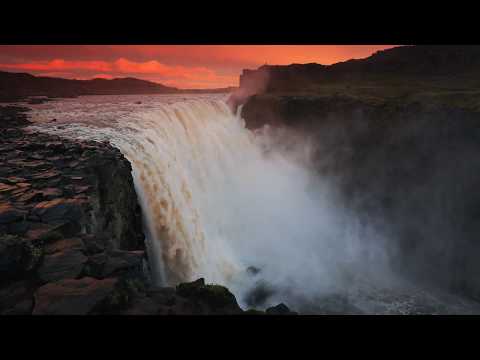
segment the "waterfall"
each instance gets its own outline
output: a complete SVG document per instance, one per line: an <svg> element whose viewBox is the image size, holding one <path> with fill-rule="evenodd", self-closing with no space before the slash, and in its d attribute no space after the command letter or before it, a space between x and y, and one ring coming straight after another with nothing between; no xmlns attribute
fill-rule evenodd
<svg viewBox="0 0 480 360"><path fill-rule="evenodd" d="M384 256L381 246L369 246L375 243L375 235L362 227L337 202L334 188L328 181L315 175L308 165L310 149L308 143L290 134L285 135L273 133L268 128L255 132L248 130L241 116L241 108L233 115L225 101L216 99L196 99L179 102L158 104L127 112L117 113L113 105L103 111L59 124L41 124L31 127L38 130L52 132L63 136L102 141L106 140L118 147L132 164L134 180L144 216L148 250L155 281L160 285L171 285L204 277L207 282L225 285L237 296L241 305L256 286L264 280L273 288L282 290L269 302L284 301L291 293L308 296L326 293L345 285L345 280L374 260L377 264ZM261 271L256 275L249 274L246 269L253 266ZM77 112L67 109L64 115L77 116Z"/></svg>

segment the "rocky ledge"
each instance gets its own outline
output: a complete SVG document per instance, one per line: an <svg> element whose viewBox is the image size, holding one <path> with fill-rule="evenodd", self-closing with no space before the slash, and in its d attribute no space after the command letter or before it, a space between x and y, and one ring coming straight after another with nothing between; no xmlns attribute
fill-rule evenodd
<svg viewBox="0 0 480 360"><path fill-rule="evenodd" d="M62 310L68 313L82 313L113 285L121 274L144 276L145 258L141 214L133 184L130 164L118 150L107 144L71 141L47 134L33 133L21 127L28 124L24 113L27 109L15 107L2 107L0 113L1 119L0 138L0 312L6 314L38 314L56 312L47 305L59 297L64 303L73 294L90 293L89 297L81 301L83 308L71 304Z"/></svg>
<svg viewBox="0 0 480 360"><path fill-rule="evenodd" d="M9 315L157 314L262 314L254 310L245 312L239 307L234 296L223 286L205 284L203 279L173 287L158 288L151 284L142 226L141 210L137 201L130 164L118 150L107 143L69 140L48 134L34 133L22 127L29 124L24 113L29 109L16 107L0 107L0 314ZM281 304L265 312L271 314L291 314L290 310Z"/></svg>

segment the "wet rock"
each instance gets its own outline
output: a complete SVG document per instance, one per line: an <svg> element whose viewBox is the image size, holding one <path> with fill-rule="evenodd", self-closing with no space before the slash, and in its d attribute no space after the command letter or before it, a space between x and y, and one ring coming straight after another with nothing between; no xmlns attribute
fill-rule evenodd
<svg viewBox="0 0 480 360"><path fill-rule="evenodd" d="M258 268L254 266L249 266L246 270L248 275L253 276L258 274L261 270Z"/></svg>
<svg viewBox="0 0 480 360"><path fill-rule="evenodd" d="M63 224L35 224L26 232L25 237L26 238L33 242L38 242L49 243L49 242L61 239L63 236L61 232Z"/></svg>
<svg viewBox="0 0 480 360"><path fill-rule="evenodd" d="M40 191L33 190L26 193L23 193L16 197L15 198L17 201L25 203L29 203L36 202L44 200L43 193Z"/></svg>
<svg viewBox="0 0 480 360"><path fill-rule="evenodd" d="M105 266L105 264L107 260L107 255L104 253L100 253L89 257L88 261L84 269L84 274L85 272L86 276L93 277L98 279L102 279L103 277L103 270Z"/></svg>
<svg viewBox="0 0 480 360"><path fill-rule="evenodd" d="M273 307L271 307L266 309L266 313L270 315L294 315L297 313L290 311L290 310L285 304L281 303Z"/></svg>
<svg viewBox="0 0 480 360"><path fill-rule="evenodd" d="M247 310L242 314L247 315L265 315L265 312L259 310L253 309L249 309Z"/></svg>
<svg viewBox="0 0 480 360"><path fill-rule="evenodd" d="M101 305L114 291L118 279L112 279L98 280L87 277L77 280L69 279L47 284L39 288L35 294L35 306L33 312L34 315L83 315L91 313L96 307Z"/></svg>
<svg viewBox="0 0 480 360"><path fill-rule="evenodd" d="M9 160L9 164L17 167L24 168L31 170L37 169L45 169L51 167L51 165L50 165L44 161L40 160L27 161L25 160Z"/></svg>
<svg viewBox="0 0 480 360"><path fill-rule="evenodd" d="M92 188L89 186L75 186L74 188L74 192L77 194L79 194L87 192Z"/></svg>
<svg viewBox="0 0 480 360"><path fill-rule="evenodd" d="M17 187L12 184L0 183L0 193L5 193L13 191Z"/></svg>
<svg viewBox="0 0 480 360"><path fill-rule="evenodd" d="M45 201L40 203L35 206L32 212L33 214L38 216L45 222L50 222L56 220L78 220L82 217L83 213L81 207L81 202L76 200L60 198L49 201Z"/></svg>
<svg viewBox="0 0 480 360"><path fill-rule="evenodd" d="M134 271L141 272L143 268L144 251L113 251L108 254L107 259L104 266L102 274L105 277L110 276L119 272L124 271Z"/></svg>
<svg viewBox="0 0 480 360"><path fill-rule="evenodd" d="M101 237L92 235L91 234L87 234L82 237L82 240L85 247L86 251L87 254L92 255L100 253L104 251L105 250L105 246L106 240Z"/></svg>
<svg viewBox="0 0 480 360"><path fill-rule="evenodd" d="M83 252L85 251L84 245L81 239L77 238L71 238L67 239L62 239L49 244L45 246L44 251L46 255L54 254L59 252L63 252L69 250L75 250Z"/></svg>
<svg viewBox="0 0 480 360"><path fill-rule="evenodd" d="M81 274L85 264L88 259L78 248L67 248L63 251L61 251L45 256L43 261L37 271L39 278L45 282L51 282L63 279L76 278Z"/></svg>
<svg viewBox="0 0 480 360"><path fill-rule="evenodd" d="M26 179L14 176L9 176L11 177L5 178L0 179L2 182L10 185L14 185L19 183L23 183L27 180Z"/></svg>
<svg viewBox="0 0 480 360"><path fill-rule="evenodd" d="M0 238L0 274L2 274L0 281L6 280L10 277L16 277L21 276L24 272L29 271L36 267L42 257L43 249L35 245L26 239L13 235L2 235Z"/></svg>
<svg viewBox="0 0 480 360"><path fill-rule="evenodd" d="M155 301L155 303L167 306L171 306L175 305L176 301L176 292L175 288L171 287L159 287L161 288L157 288L149 289L147 292L147 296L151 298Z"/></svg>
<svg viewBox="0 0 480 360"><path fill-rule="evenodd" d="M27 221L23 221L19 222L15 222L9 225L8 229L8 233L10 234L17 235L23 235L27 232L31 225L31 223Z"/></svg>
<svg viewBox="0 0 480 360"><path fill-rule="evenodd" d="M62 196L63 195L63 191L61 189L57 188L53 188L49 187L49 188L42 189L41 192L45 200L51 200Z"/></svg>
<svg viewBox="0 0 480 360"><path fill-rule="evenodd" d="M11 205L6 203L0 203L0 224L5 224L25 219L26 214L27 213L18 209L17 209Z"/></svg>
<svg viewBox="0 0 480 360"><path fill-rule="evenodd" d="M233 294L226 288L222 286L206 284L203 278L197 280L189 283L181 283L176 288L177 294L180 296L190 300L195 304L202 306L203 310L207 313L213 312L218 313L233 314L242 312Z"/></svg>
<svg viewBox="0 0 480 360"><path fill-rule="evenodd" d="M52 170L53 171L46 171L32 176L33 179L38 180L47 180L60 176L60 172Z"/></svg>
<svg viewBox="0 0 480 360"><path fill-rule="evenodd" d="M64 151L65 149L65 145L60 141L56 141L54 142L49 142L46 144L46 148L51 151L58 152L56 153L60 152L60 153Z"/></svg>

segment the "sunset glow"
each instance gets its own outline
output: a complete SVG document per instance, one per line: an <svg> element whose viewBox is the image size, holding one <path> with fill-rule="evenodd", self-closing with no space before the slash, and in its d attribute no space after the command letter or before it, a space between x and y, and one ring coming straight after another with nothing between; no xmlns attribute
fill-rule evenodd
<svg viewBox="0 0 480 360"><path fill-rule="evenodd" d="M281 65L295 63L312 63L329 64L354 58L364 58L379 50L393 47L394 45L246 45L93 45L36 45L32 46L22 45L0 45L0 71L27 72L35 75L81 79L103 78L108 79L119 77L134 77L181 88L215 88L233 86L238 86L239 75L244 68L256 68L266 63L273 65Z"/></svg>

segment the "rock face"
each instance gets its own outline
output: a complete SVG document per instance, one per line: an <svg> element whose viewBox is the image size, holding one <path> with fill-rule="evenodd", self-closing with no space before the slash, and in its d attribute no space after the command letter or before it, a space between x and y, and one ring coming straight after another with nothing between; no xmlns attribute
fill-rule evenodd
<svg viewBox="0 0 480 360"><path fill-rule="evenodd" d="M88 313L110 293L116 283L127 277L147 282L147 274L143 271L146 260L140 207L137 200L129 163L118 150L107 144L72 141L49 135L30 133L20 127L25 124L23 113L18 109L7 108L1 115L10 119L1 123L0 132L0 292L0 313L13 314L23 313L54 314L68 313L81 314Z"/></svg>
<svg viewBox="0 0 480 360"><path fill-rule="evenodd" d="M480 245L477 235L480 231L480 196L475 188L480 181L480 113L475 104L475 95L460 94L454 102L448 102L442 94L440 99L424 98L416 95L405 98L400 96L377 98L330 93L322 94L286 94L266 93L250 97L243 108L242 115L250 129L257 129L265 125L291 130L314 146L310 165L322 176L335 182L340 193L342 205L355 211L361 220L381 228L389 242L387 250L393 266L401 275L428 283L458 294L480 299L480 266L477 260L480 255Z"/></svg>
<svg viewBox="0 0 480 360"><path fill-rule="evenodd" d="M35 294L35 307L33 313L35 315L85 315L90 313L104 301L113 293L117 279L96 280L92 278L86 277L78 280L70 279L65 279L54 283L50 283L39 288Z"/></svg>

